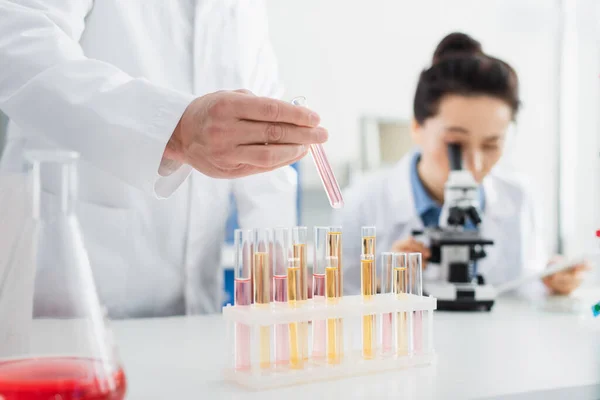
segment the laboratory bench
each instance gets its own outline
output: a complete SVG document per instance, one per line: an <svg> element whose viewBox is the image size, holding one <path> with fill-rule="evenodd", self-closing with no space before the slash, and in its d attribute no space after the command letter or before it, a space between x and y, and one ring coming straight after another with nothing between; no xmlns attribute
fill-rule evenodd
<svg viewBox="0 0 600 400"><path fill-rule="evenodd" d="M440 399L502 398L509 399L600 399L600 334L598 318L584 317L580 315L543 311L533 303L512 297L499 298L492 312L466 313L435 312L434 317L434 341L438 361L430 366L281 388L260 392L250 391L225 380L222 374L228 360L225 354L231 343L227 343L226 324L220 315L113 321L112 326L129 382L128 400L221 399L347 399L351 398Z"/></svg>

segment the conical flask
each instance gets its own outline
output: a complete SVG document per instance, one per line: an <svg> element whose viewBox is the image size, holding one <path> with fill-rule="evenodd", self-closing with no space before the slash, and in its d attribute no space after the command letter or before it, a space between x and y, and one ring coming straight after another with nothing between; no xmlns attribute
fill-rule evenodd
<svg viewBox="0 0 600 400"><path fill-rule="evenodd" d="M5 190L0 200L13 209L5 218L16 220L13 214L29 214L1 232L0 249L7 251L0 259L0 400L123 400L126 387L125 375L118 360L111 333L108 327L104 309L100 306L90 264L76 215L77 153L62 151L39 151L27 152L26 190L11 189L12 197ZM28 193L20 199L17 193Z"/></svg>

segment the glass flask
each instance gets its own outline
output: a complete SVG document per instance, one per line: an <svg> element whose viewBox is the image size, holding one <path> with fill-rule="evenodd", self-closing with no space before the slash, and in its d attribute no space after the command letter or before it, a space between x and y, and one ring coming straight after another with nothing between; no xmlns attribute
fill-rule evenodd
<svg viewBox="0 0 600 400"><path fill-rule="evenodd" d="M77 153L65 151L49 151L39 150L26 153L27 168L22 191L10 190L13 198L5 190L0 198L0 215L13 222L0 227L0 249L9 251L0 260L0 400L121 400L125 397L126 379L117 357L111 333L108 328L104 310L100 305L93 278L92 271L75 211L77 194ZM7 212L6 206L15 211ZM23 194L20 200L17 193Z"/></svg>

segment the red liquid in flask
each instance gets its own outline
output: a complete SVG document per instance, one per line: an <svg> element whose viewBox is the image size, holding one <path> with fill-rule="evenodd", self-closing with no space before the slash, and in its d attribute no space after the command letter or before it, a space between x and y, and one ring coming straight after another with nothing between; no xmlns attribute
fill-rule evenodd
<svg viewBox="0 0 600 400"><path fill-rule="evenodd" d="M122 369L108 374L106 368L100 361L92 359L59 357L61 358L38 358L13 360L0 362L0 400L123 400L126 392L126 382L125 375Z"/></svg>

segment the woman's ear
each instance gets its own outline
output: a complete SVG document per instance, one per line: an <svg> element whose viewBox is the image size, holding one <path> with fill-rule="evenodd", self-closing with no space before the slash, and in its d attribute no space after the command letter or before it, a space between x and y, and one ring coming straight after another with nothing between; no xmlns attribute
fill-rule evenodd
<svg viewBox="0 0 600 400"><path fill-rule="evenodd" d="M411 136L414 143L418 146L422 146L422 135L423 133L422 126L417 120L413 118L411 122Z"/></svg>

